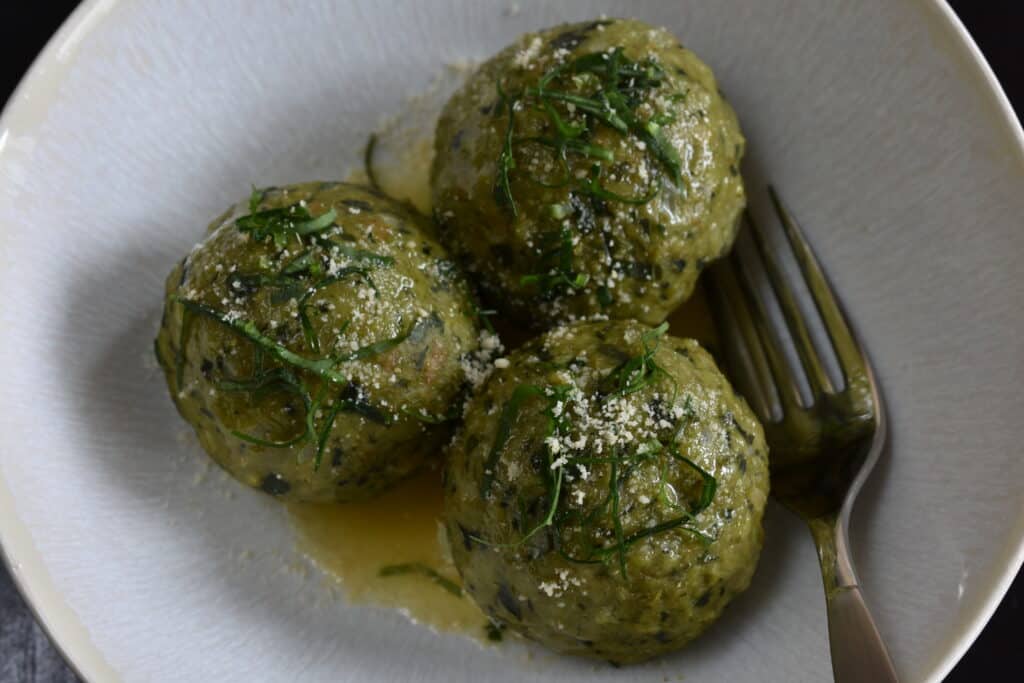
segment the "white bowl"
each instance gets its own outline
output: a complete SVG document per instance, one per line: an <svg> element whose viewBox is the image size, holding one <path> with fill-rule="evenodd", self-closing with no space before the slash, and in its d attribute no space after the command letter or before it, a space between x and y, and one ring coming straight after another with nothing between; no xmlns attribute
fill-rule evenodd
<svg viewBox="0 0 1024 683"><path fill-rule="evenodd" d="M802 219L872 352L892 412L892 447L862 495L853 524L854 548L864 586L904 681L939 681L978 634L1022 562L1024 530L1024 460L1019 443L1024 327L1024 138L999 87L972 42L946 6L932 0L667 2L451 0L416 3L315 0L301 3L88 1L82 5L46 48L4 113L0 135L0 377L0 537L16 579L65 655L89 681L136 680L553 681L636 680L819 681L830 676L823 595L810 536L780 508L769 510L766 550L753 587L708 634L679 655L626 671L542 653L526 658L520 646L484 649L459 636L438 636L390 611L345 606L330 596L302 564L280 505L236 485L179 443L181 424L148 357L164 276L212 218L254 184L337 177L356 161L366 132L449 62L488 55L525 30L603 13L632 15L669 27L713 67L750 137L751 178L771 177Z"/></svg>

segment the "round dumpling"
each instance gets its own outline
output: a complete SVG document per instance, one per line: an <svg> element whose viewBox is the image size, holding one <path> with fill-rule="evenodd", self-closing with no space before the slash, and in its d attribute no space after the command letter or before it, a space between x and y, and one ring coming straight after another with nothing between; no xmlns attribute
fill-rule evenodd
<svg viewBox="0 0 1024 683"><path fill-rule="evenodd" d="M604 20L558 27L525 36L483 64L447 104L438 123L431 182L434 207L442 240L475 278L490 304L535 327L599 314L657 324L690 295L704 266L730 250L746 198L738 169L745 143L733 110L724 99L709 68L666 31L635 20Z"/></svg>
<svg viewBox="0 0 1024 683"><path fill-rule="evenodd" d="M211 457L241 482L283 498L307 501L346 501L370 497L415 471L449 437L447 422L460 402L466 382L465 369L478 361L479 332L467 284L431 234L428 222L405 206L364 187L342 183L311 183L259 191L211 227L212 233L171 273L167 281L165 311L155 347L175 403Z"/></svg>
<svg viewBox="0 0 1024 683"><path fill-rule="evenodd" d="M643 660L678 648L700 634L751 581L763 542L762 519L769 487L767 451L762 428L744 400L735 394L708 354L695 341L666 336L664 325L654 329L632 321L581 322L558 328L514 351L469 401L464 424L451 445L445 473L445 523L452 554L467 591L491 618L558 651L624 663Z"/></svg>

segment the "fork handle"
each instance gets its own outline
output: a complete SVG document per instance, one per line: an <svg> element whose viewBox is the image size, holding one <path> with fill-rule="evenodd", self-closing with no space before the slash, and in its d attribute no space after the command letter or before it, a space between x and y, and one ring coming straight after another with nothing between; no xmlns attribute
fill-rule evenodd
<svg viewBox="0 0 1024 683"><path fill-rule="evenodd" d="M890 657L861 593L859 586L843 586L834 588L827 597L829 637L834 678L836 683L899 683Z"/></svg>

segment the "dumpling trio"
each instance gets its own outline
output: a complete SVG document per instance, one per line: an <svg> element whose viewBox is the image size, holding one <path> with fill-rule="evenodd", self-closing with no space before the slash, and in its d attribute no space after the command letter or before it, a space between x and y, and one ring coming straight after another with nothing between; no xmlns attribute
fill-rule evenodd
<svg viewBox="0 0 1024 683"><path fill-rule="evenodd" d="M312 183L259 190L214 225L209 236L170 274L156 351L176 405L211 456L238 480L278 497L310 501L349 501L372 496L413 473L426 459L445 453L445 522L449 544L466 590L490 618L562 652L630 663L678 648L701 632L750 581L760 549L768 484L767 447L758 421L696 342L668 336L663 319L692 293L702 267L729 251L745 201L738 167L744 144L735 115L721 95L709 68L665 31L633 20L602 20L529 33L482 65L446 106L438 125L431 181L435 223L370 188L344 183ZM494 363L503 350L480 309L495 308L501 318L544 333Z"/></svg>

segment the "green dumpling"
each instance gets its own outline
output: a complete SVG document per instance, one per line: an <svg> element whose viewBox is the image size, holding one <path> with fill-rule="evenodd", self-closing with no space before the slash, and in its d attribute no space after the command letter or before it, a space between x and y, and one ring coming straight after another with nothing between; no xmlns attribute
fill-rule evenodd
<svg viewBox="0 0 1024 683"><path fill-rule="evenodd" d="M241 204L213 226L211 234L171 273L167 281L165 311L156 346L174 402L211 457L240 481L282 498L309 501L345 501L369 497L410 474L437 451L450 433L446 422L461 403L469 369L477 362L480 337L468 285L435 239L426 220L403 205L366 188L344 183L311 183L257 192L248 208Z"/></svg>
<svg viewBox="0 0 1024 683"><path fill-rule="evenodd" d="M731 249L746 196L738 170L745 143L733 110L720 93L710 69L666 31L635 20L603 20L557 27L526 35L484 63L446 105L438 124L432 173L432 197L442 240L478 283L490 305L536 328L599 314L657 324L690 295L704 266Z"/></svg>
<svg viewBox="0 0 1024 683"><path fill-rule="evenodd" d="M492 619L555 650L622 663L639 661L680 648L708 627L734 597L748 587L763 543L762 519L769 488L767 450L761 425L696 341L665 336L664 330L626 321L576 323L555 329L512 352L469 402L464 422L449 451L445 475L445 521L451 552L468 593Z"/></svg>

